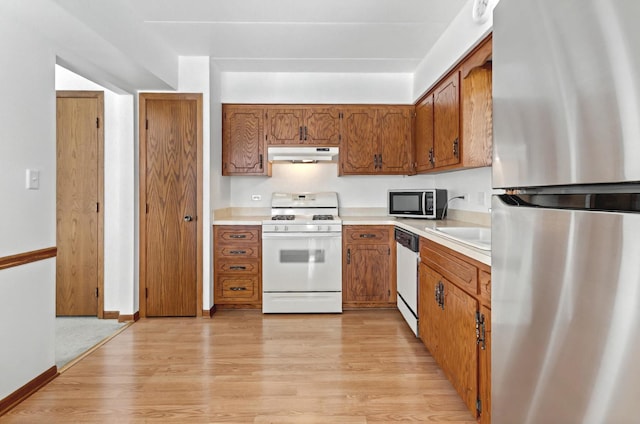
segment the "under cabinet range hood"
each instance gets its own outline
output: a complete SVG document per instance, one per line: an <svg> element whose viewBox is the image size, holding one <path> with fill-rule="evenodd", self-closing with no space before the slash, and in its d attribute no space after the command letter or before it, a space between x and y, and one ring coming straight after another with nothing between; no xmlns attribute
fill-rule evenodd
<svg viewBox="0 0 640 424"><path fill-rule="evenodd" d="M268 146L268 161L273 162L312 163L321 162L337 162L338 155L339 151L338 147L329 147L285 146Z"/></svg>

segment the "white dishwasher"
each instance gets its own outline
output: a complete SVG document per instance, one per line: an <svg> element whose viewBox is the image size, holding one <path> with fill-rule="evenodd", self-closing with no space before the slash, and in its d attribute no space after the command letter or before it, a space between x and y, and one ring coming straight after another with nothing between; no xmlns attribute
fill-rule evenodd
<svg viewBox="0 0 640 424"><path fill-rule="evenodd" d="M397 306L404 318L415 335L418 336L418 274L419 252L419 237L412 233L399 228L395 228L395 238L397 245Z"/></svg>

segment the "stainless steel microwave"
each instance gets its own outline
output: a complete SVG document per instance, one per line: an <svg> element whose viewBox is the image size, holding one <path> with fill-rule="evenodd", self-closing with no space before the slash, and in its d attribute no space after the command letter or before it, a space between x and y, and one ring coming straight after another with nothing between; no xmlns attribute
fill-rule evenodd
<svg viewBox="0 0 640 424"><path fill-rule="evenodd" d="M447 190L441 189L424 189L420 190L388 190L388 215L392 216L412 218L441 219L446 215Z"/></svg>

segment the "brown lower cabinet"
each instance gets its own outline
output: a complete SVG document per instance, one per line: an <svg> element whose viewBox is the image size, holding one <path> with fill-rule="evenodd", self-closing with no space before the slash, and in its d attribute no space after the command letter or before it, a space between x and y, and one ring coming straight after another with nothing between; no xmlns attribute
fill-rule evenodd
<svg viewBox="0 0 640 424"><path fill-rule="evenodd" d="M385 225L348 225L343 227L343 308L379 307L393 307L396 303L396 270L395 265L396 247L393 235L394 226Z"/></svg>
<svg viewBox="0 0 640 424"><path fill-rule="evenodd" d="M480 418L481 423L490 423L490 299L487 295L490 291L490 268L459 253L426 239L420 239L419 295L419 336L436 361L440 366L471 412Z"/></svg>
<svg viewBox="0 0 640 424"><path fill-rule="evenodd" d="M261 226L238 226L234 225L224 226L213 226L214 236L214 299L216 306L232 308L261 308L262 281L261 256Z"/></svg>

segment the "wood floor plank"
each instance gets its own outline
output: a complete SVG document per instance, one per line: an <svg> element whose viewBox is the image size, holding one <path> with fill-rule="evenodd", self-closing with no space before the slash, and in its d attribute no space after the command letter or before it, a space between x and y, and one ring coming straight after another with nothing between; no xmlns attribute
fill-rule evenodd
<svg viewBox="0 0 640 424"><path fill-rule="evenodd" d="M397 310L348 311L340 315L263 315L259 311L225 310L217 313L212 320L186 318L146 319L137 322L68 370L40 391L1 418L3 423L42 422L76 422L91 423L118 422L141 423L150 421L174 423L331 423L360 424L408 421L419 422L476 423L462 401L428 352L409 330Z"/></svg>

